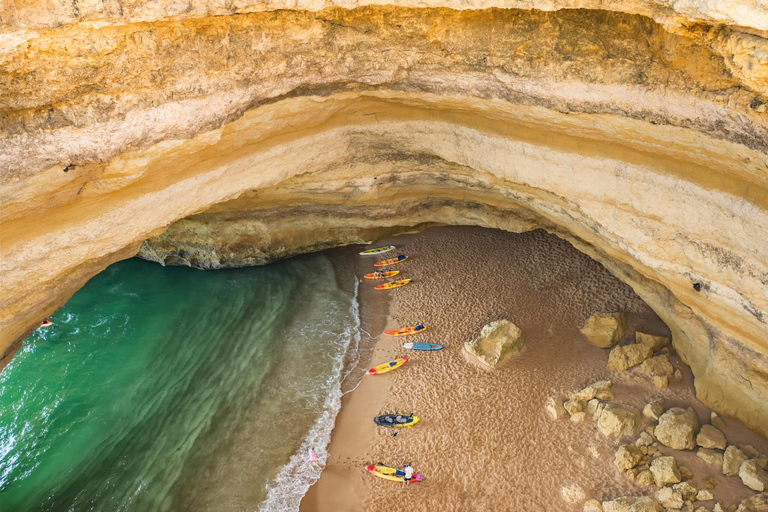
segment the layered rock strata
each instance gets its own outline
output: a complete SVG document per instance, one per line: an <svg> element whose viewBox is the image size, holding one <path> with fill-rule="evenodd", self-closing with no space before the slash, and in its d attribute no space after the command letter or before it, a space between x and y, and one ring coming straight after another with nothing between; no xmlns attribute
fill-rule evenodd
<svg viewBox="0 0 768 512"><path fill-rule="evenodd" d="M45 9L17 2L2 12L0 88L0 199L2 203L2 295L0 352L7 363L25 334L107 264L138 253L161 262L212 268L263 263L281 257L434 224L471 224L516 231L543 228L570 241L632 286L671 328L675 349L695 373L698 397L715 409L768 434L768 99L765 10L757 3L739 2L737 10L714 3L615 2L603 6L614 11L484 9L411 8L404 6L330 7L256 12L276 5L149 4L91 3L76 11L61 3ZM573 8L572 3L514 2L501 7Z"/></svg>

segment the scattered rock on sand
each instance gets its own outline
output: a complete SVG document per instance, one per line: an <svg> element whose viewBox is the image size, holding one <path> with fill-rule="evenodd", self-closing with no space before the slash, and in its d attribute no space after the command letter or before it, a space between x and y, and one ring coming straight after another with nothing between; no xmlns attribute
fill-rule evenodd
<svg viewBox="0 0 768 512"><path fill-rule="evenodd" d="M723 433L712 425L703 425L695 440L700 447L707 448L725 450L726 446L726 439Z"/></svg>
<svg viewBox="0 0 768 512"><path fill-rule="evenodd" d="M727 476L734 476L738 475L741 466L748 458L744 452L734 445L730 445L725 450L723 458L722 471Z"/></svg>
<svg viewBox="0 0 768 512"><path fill-rule="evenodd" d="M636 342L623 346L617 346L610 351L607 367L615 371L625 371L634 366L640 364L652 355L655 351L659 350L669 344L669 339L664 337L654 336L638 332L636 332Z"/></svg>
<svg viewBox="0 0 768 512"><path fill-rule="evenodd" d="M571 398L563 403L563 407L568 414L572 416L575 414L584 410L586 405L586 401Z"/></svg>
<svg viewBox="0 0 768 512"><path fill-rule="evenodd" d="M570 420L574 422L581 422L585 420L586 418L586 414L583 410L572 415L571 414Z"/></svg>
<svg viewBox="0 0 768 512"><path fill-rule="evenodd" d="M708 463L716 466L721 467L723 463L723 454L717 450L705 448L699 448L697 452L697 456L704 461Z"/></svg>
<svg viewBox="0 0 768 512"><path fill-rule="evenodd" d="M566 411L563 407L559 400L551 396L547 401L545 405L545 409L552 419L556 420L561 418L566 415Z"/></svg>
<svg viewBox="0 0 768 512"><path fill-rule="evenodd" d="M664 399L657 399L650 402L644 407L643 411L643 415L647 418L653 420L658 420L663 413L664 407Z"/></svg>
<svg viewBox="0 0 768 512"><path fill-rule="evenodd" d="M696 501L709 501L714 500L714 496L712 492L710 490L704 489L698 492L696 497Z"/></svg>
<svg viewBox="0 0 768 512"><path fill-rule="evenodd" d="M768 472L759 466L753 458L742 463L738 474L744 484L751 489L760 492L768 491Z"/></svg>
<svg viewBox="0 0 768 512"><path fill-rule="evenodd" d="M650 376L652 377L654 385L659 388L667 388L669 385L669 379L674 373L674 369L667 356L663 354L662 355L651 357L642 362L641 369Z"/></svg>
<svg viewBox="0 0 768 512"><path fill-rule="evenodd" d="M655 442L655 438L650 434L646 432L641 432L638 438L634 443L638 446L651 446Z"/></svg>
<svg viewBox="0 0 768 512"><path fill-rule="evenodd" d="M587 402L592 399L596 398L600 400L613 400L615 396L612 390L612 382L609 380L600 380L602 381L597 381L587 386L581 390L571 395L570 399Z"/></svg>
<svg viewBox="0 0 768 512"><path fill-rule="evenodd" d="M648 469L644 469L638 473L637 478L636 476L636 481L641 484L647 486L653 485L655 482L652 472Z"/></svg>
<svg viewBox="0 0 768 512"><path fill-rule="evenodd" d="M652 498L645 496L636 498L624 497L602 503L603 511L606 512L658 512L662 510L658 502Z"/></svg>
<svg viewBox="0 0 768 512"><path fill-rule="evenodd" d="M638 430L640 423L640 414L638 410L632 407L619 404L609 403L603 407L597 419L597 426L601 433L606 436L614 436L621 437L634 434Z"/></svg>
<svg viewBox="0 0 768 512"><path fill-rule="evenodd" d="M595 313L589 319L581 331L592 343L602 348L612 348L623 338L626 333L627 327L627 320L626 313Z"/></svg>
<svg viewBox="0 0 768 512"><path fill-rule="evenodd" d="M464 344L464 348L468 353L477 357L480 362L492 368L494 368L522 349L524 342L522 331L513 323L507 320L499 320L490 323L483 327L481 331L480 337Z"/></svg>
<svg viewBox="0 0 768 512"><path fill-rule="evenodd" d="M586 494L582 487L576 484L570 484L572 485L565 486L561 488L561 495L565 501L571 504L577 504L583 502L586 498Z"/></svg>
<svg viewBox="0 0 768 512"><path fill-rule="evenodd" d="M583 512L603 512L603 508L601 503L595 499L591 499L584 503Z"/></svg>
<svg viewBox="0 0 768 512"><path fill-rule="evenodd" d="M614 463L619 470L623 472L642 464L645 460L645 455L639 446L633 445L621 445L617 451L615 456Z"/></svg>
<svg viewBox="0 0 768 512"><path fill-rule="evenodd" d="M655 458L651 463L650 470L653 475L655 483L660 487L681 482L681 474L677 466L677 463L674 457L669 456Z"/></svg>
<svg viewBox="0 0 768 512"><path fill-rule="evenodd" d="M681 492L671 487L662 487L658 492L658 499L661 505L669 509L681 509L685 502Z"/></svg>
<svg viewBox="0 0 768 512"><path fill-rule="evenodd" d="M725 431L726 426L722 418L713 411L710 416L710 423L715 427L721 431Z"/></svg>
<svg viewBox="0 0 768 512"><path fill-rule="evenodd" d="M692 481L684 481L679 483L672 486L672 489L680 493L684 500L690 500L694 499L700 490L698 484Z"/></svg>
<svg viewBox="0 0 768 512"><path fill-rule="evenodd" d="M659 418L659 422L654 431L657 439L663 444L674 449L685 450L693 450L696 446L695 437L700 425L698 417L692 408L683 409L678 407L675 407L668 410Z"/></svg>

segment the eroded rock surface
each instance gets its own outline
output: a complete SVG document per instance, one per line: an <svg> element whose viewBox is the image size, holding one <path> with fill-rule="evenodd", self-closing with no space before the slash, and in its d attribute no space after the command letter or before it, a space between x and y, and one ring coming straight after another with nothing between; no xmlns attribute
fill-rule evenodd
<svg viewBox="0 0 768 512"><path fill-rule="evenodd" d="M137 254L159 262L213 268L254 264L346 243L366 242L391 233L436 224L471 224L520 232L540 227L565 238L631 285L671 328L675 350L694 372L698 396L711 407L766 433L768 422L768 297L762 292L768 269L768 141L768 74L765 6L755 0L722 2L540 0L488 3L437 1L412 6L322 2L213 3L204 0L189 2L5 2L0 29L0 193L3 230L0 357L5 365L28 332L109 263Z"/></svg>

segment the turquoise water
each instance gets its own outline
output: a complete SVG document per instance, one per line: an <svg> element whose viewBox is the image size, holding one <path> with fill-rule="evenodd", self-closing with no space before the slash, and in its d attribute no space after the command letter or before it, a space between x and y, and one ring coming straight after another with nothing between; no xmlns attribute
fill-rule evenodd
<svg viewBox="0 0 768 512"><path fill-rule="evenodd" d="M55 325L35 331L0 376L0 508L4 511L45 510L170 510L199 511L294 510L308 487L320 474L305 462L306 450L314 445L322 461L339 404L342 360L358 335L355 276L335 270L331 258L318 254L256 268L214 271L162 266L134 259L114 264L87 283L51 319Z"/></svg>

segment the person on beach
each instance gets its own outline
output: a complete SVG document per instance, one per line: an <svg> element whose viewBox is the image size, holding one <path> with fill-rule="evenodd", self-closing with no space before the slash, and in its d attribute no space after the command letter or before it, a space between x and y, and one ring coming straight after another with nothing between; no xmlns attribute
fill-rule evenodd
<svg viewBox="0 0 768 512"><path fill-rule="evenodd" d="M403 465L403 469L405 473L403 483L403 488L410 483L411 480L413 475L414 469L407 463Z"/></svg>
<svg viewBox="0 0 768 512"><path fill-rule="evenodd" d="M310 466L314 467L319 459L313 446L309 451L308 458L308 462Z"/></svg>

